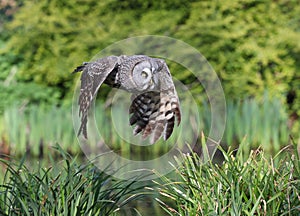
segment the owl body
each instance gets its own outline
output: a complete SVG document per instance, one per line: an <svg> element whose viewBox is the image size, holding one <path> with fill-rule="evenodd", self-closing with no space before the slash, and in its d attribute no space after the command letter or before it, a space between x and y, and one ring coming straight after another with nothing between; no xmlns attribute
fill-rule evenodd
<svg viewBox="0 0 300 216"><path fill-rule="evenodd" d="M114 88L120 88L132 94L132 102L129 109L130 118L129 121L130 125L135 125L134 134L142 133L142 137L145 138L151 135L150 142L154 144L163 134L165 141L172 134L176 116L178 126L180 123L181 116L178 97L168 68L164 60L156 58L152 58L144 55L139 55L127 56L123 55L121 56L111 56L98 59L93 62L85 63L74 70L74 72L83 71L81 78L81 87L79 99L79 114L81 117L81 125L79 129L78 135L82 132L85 138L87 138L87 113L92 102L95 98L100 86L104 83Z"/></svg>

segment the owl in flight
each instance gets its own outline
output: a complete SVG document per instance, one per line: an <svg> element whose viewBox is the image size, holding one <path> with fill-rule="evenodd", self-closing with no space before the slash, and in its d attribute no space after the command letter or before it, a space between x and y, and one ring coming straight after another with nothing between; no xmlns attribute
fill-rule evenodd
<svg viewBox="0 0 300 216"><path fill-rule="evenodd" d="M121 56L110 56L98 59L93 62L84 63L76 68L73 73L83 71L81 78L81 85L79 99L79 115L81 118L81 124L78 132L78 136L82 133L87 140L87 121L88 111L92 102L95 98L100 87L104 83L112 87L122 89L132 94L131 103L129 110L130 117L129 121L130 125L135 125L133 132L134 135L141 133L144 139L150 135L150 143L155 143L162 135L165 141L169 138L173 131L176 117L178 126L181 120L181 115L179 101L171 75L167 65L163 59L153 58L143 55L139 55L127 56L123 55Z"/></svg>

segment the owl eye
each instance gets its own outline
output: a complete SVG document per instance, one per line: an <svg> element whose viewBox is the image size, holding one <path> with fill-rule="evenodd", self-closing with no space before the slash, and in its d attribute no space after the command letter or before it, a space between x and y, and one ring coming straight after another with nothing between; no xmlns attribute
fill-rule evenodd
<svg viewBox="0 0 300 216"><path fill-rule="evenodd" d="M141 74L143 78L147 78L148 76L148 74L144 71L143 70Z"/></svg>
<svg viewBox="0 0 300 216"><path fill-rule="evenodd" d="M150 72L151 72L149 68L144 68L142 72L141 71L141 75L143 78L147 78L150 74Z"/></svg>

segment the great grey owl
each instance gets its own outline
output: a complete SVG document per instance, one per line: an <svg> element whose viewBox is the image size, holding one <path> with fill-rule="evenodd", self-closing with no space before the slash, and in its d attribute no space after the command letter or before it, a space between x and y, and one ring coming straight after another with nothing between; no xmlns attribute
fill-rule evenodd
<svg viewBox="0 0 300 216"><path fill-rule="evenodd" d="M136 125L133 131L134 135L141 133L144 139L150 135L150 143L154 143L163 135L165 141L169 138L173 131L176 116L177 120L177 125L179 125L181 120L181 115L178 96L173 83L172 78L167 65L163 59L153 58L143 55L139 55L127 56L123 55L121 56L110 56L98 59L92 62L84 63L76 68L73 73L83 71L81 78L81 85L79 99L79 116L81 116L81 125L78 132L78 136L82 132L87 140L87 117L88 111L92 102L95 98L98 90L103 83L107 84L111 87L119 88L132 93L132 101L129 109L130 119L129 118L130 125Z"/></svg>

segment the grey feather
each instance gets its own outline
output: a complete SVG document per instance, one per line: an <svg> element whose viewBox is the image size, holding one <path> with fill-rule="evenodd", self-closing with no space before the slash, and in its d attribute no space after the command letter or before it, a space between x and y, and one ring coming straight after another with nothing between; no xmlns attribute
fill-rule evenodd
<svg viewBox="0 0 300 216"><path fill-rule="evenodd" d="M142 137L145 138L151 135L150 142L154 144L162 135L166 141L171 135L173 131L175 119L177 119L177 125L179 125L181 120L181 115L179 101L172 78L167 65L164 60L141 55L127 56L111 56L99 59L93 62L85 63L74 70L74 72L83 71L81 78L81 86L79 100L79 114L81 118L81 124L77 135L83 134L87 139L87 119L88 111L92 102L95 98L100 86L104 83L109 85L110 87L119 88L132 93L132 102L129 109L130 119L130 125L135 125L134 134L142 133Z"/></svg>

